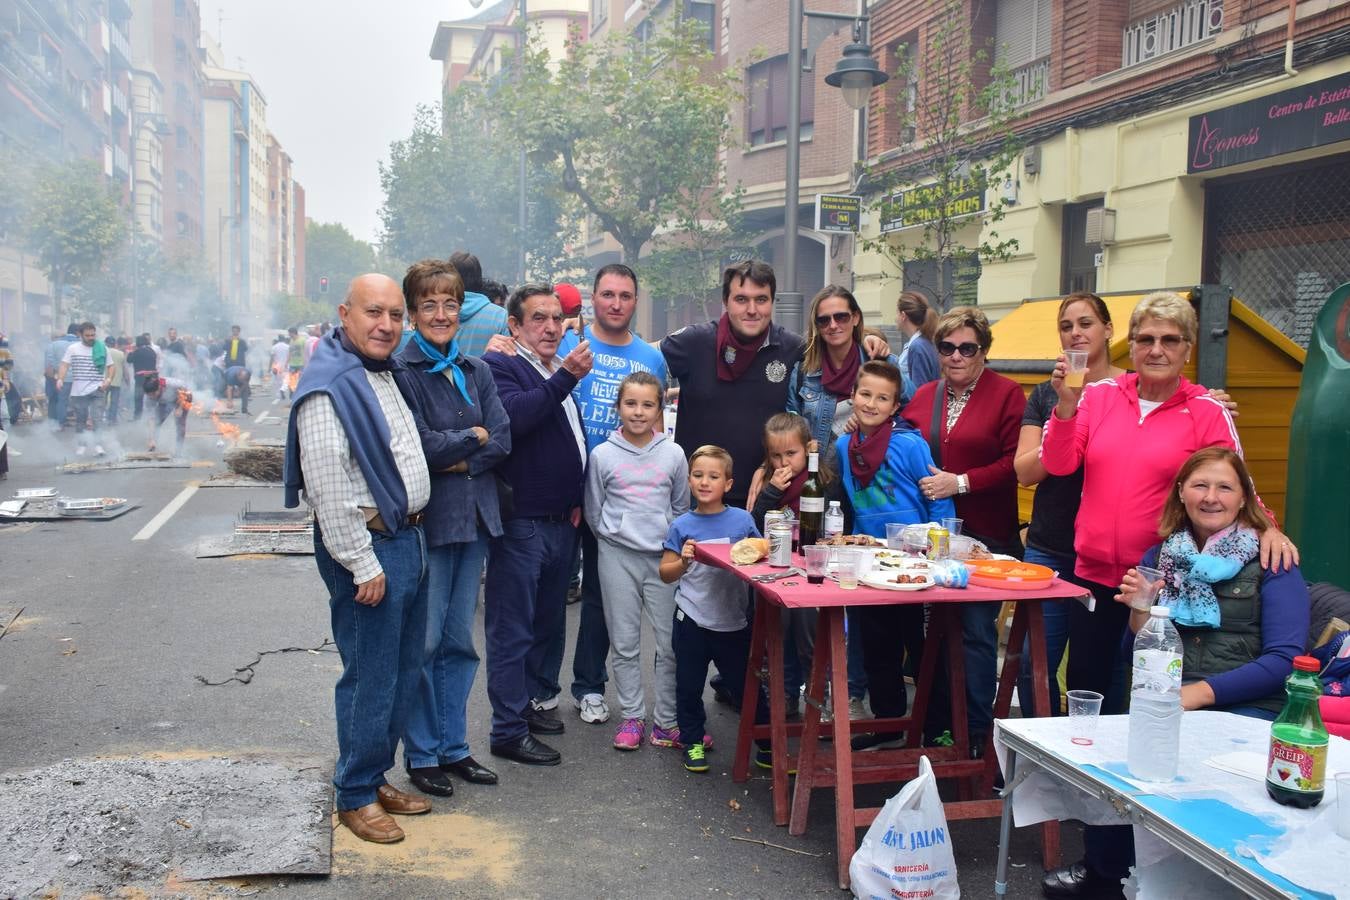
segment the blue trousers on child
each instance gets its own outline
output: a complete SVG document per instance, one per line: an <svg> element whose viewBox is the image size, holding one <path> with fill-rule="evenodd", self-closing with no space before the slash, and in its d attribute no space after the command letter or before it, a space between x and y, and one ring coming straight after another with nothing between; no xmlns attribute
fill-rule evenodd
<svg viewBox="0 0 1350 900"><path fill-rule="evenodd" d="M723 678L722 689L730 694L737 709L741 706L751 641L751 630L749 626L736 631L722 632L703 628L678 608L674 615L672 645L676 660L676 717L683 744L699 741L706 732L706 714L703 699L709 664L714 662ZM765 691L759 690L755 723L767 722L769 717Z"/></svg>

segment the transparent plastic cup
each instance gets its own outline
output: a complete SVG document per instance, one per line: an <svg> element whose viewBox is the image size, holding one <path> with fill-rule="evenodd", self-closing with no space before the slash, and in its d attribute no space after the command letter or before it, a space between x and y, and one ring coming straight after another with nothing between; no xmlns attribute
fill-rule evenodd
<svg viewBox="0 0 1350 900"><path fill-rule="evenodd" d="M1067 696L1071 743L1083 746L1092 746L1100 715L1103 695L1097 692L1084 690L1069 690Z"/></svg>
<svg viewBox="0 0 1350 900"><path fill-rule="evenodd" d="M1080 388L1084 386L1088 365L1088 352L1069 350L1065 352L1067 368L1065 379L1066 386Z"/></svg>
<svg viewBox="0 0 1350 900"><path fill-rule="evenodd" d="M962 535L963 519L956 517L946 517L941 520L942 527L948 531L950 537L954 537Z"/></svg>
<svg viewBox="0 0 1350 900"><path fill-rule="evenodd" d="M851 590L858 588L859 577L867 555L858 550L840 550L838 554L837 573L840 589Z"/></svg>
<svg viewBox="0 0 1350 900"><path fill-rule="evenodd" d="M1141 611L1147 611L1154 605L1162 584L1163 574L1160 570L1143 566L1136 566L1135 568L1144 584L1131 601L1131 608Z"/></svg>
<svg viewBox="0 0 1350 900"><path fill-rule="evenodd" d="M903 550L903 539L904 531L907 526L902 523L886 523L886 540L887 548L891 550L899 551Z"/></svg>
<svg viewBox="0 0 1350 900"><path fill-rule="evenodd" d="M824 581L831 555L832 547L825 545L808 545L803 551L808 583L813 584L820 584Z"/></svg>

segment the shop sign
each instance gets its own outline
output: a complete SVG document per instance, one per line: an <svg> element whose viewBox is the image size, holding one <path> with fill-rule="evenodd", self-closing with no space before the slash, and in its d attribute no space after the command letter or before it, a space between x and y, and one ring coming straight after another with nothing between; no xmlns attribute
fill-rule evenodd
<svg viewBox="0 0 1350 900"><path fill-rule="evenodd" d="M1189 121L1188 173L1200 173L1350 139L1350 73L1344 73L1308 85L1283 91L1269 96L1191 117Z"/></svg>
<svg viewBox="0 0 1350 900"><path fill-rule="evenodd" d="M815 202L815 216L814 231L830 233L856 233L859 229L862 205L862 196L851 195L817 194Z"/></svg>
<svg viewBox="0 0 1350 900"><path fill-rule="evenodd" d="M889 215L881 224L881 233L887 233L935 221L941 218L953 219L984 212L986 208L986 183L984 177L980 176L952 182L946 191L938 184L923 185L892 193L885 211Z"/></svg>

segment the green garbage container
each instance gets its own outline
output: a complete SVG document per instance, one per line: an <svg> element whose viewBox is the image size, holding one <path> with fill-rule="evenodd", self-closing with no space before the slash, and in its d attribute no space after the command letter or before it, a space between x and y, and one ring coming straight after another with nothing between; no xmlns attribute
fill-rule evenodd
<svg viewBox="0 0 1350 900"><path fill-rule="evenodd" d="M1286 531L1299 544L1303 573L1308 582L1328 581L1350 591L1350 283L1335 289L1319 314L1309 347L1290 429L1288 488L1286 503Z"/></svg>

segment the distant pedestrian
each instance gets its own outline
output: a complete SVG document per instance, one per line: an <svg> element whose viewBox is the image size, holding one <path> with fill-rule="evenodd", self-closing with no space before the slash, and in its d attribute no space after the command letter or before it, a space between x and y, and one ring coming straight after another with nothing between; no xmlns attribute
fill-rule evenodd
<svg viewBox="0 0 1350 900"><path fill-rule="evenodd" d="M147 451L157 451L158 428L171 416L175 418L175 457L181 457L184 449L188 416L193 402L192 391L187 383L177 379L166 379L153 375L144 379L141 392L149 406Z"/></svg>
<svg viewBox="0 0 1350 900"><path fill-rule="evenodd" d="M136 337L134 349L127 354L127 364L133 375L134 419L140 420L143 409L144 384L149 379L158 377L158 358L153 348L149 334L141 334Z"/></svg>
<svg viewBox="0 0 1350 900"><path fill-rule="evenodd" d="M286 507L298 507L301 497L315 511L314 558L330 597L331 627L344 667L335 689L338 758L333 775L339 821L363 840L389 844L403 839L405 833L388 815L428 813L430 802L397 790L386 782L385 772L393 766L398 738L403 733L424 657L427 595L425 542L419 523L430 495L430 477L414 419L391 374L403 364L390 358L402 332L404 301L398 284L383 275L369 274L354 279L339 310L342 326L318 344L296 390L288 428L284 475Z"/></svg>
<svg viewBox="0 0 1350 900"><path fill-rule="evenodd" d="M278 334L271 349L271 364L270 371L275 383L276 396L278 400L285 398L288 385L288 363L290 355L290 348L289 341L286 335Z"/></svg>
<svg viewBox="0 0 1350 900"><path fill-rule="evenodd" d="M69 394L57 386L57 374L66 351L71 344L78 342L78 325L72 322L64 335L56 334L45 351L44 366L45 391L47 400L47 418L53 431L60 431L64 426L66 409L65 399Z"/></svg>
<svg viewBox="0 0 1350 900"><path fill-rule="evenodd" d="M106 420L109 425L115 425L119 423L123 388L126 383L126 355L118 346L118 341L110 339L106 343L107 350L108 382L106 402Z"/></svg>
<svg viewBox="0 0 1350 900"><path fill-rule="evenodd" d="M92 322L84 322L78 326L79 341L68 345L56 376L56 390L61 391L67 378L70 386L69 399L70 412L74 416L77 439L76 456L83 456L90 445L85 431L93 435L92 447L94 455L103 456L106 452L100 442L105 398L110 376L107 347L103 342L96 340L96 328Z"/></svg>
<svg viewBox="0 0 1350 900"><path fill-rule="evenodd" d="M510 336L507 310L493 303L485 293L481 265L477 257L466 251L457 251L450 256L448 263L457 271L464 285L464 302L460 315L461 323L457 340L465 355L482 356L489 348L489 341L493 335Z"/></svg>

